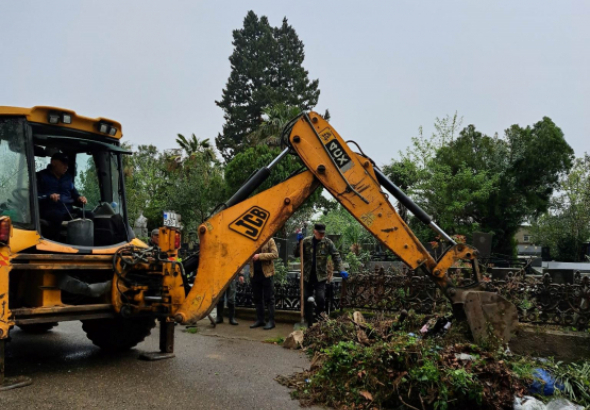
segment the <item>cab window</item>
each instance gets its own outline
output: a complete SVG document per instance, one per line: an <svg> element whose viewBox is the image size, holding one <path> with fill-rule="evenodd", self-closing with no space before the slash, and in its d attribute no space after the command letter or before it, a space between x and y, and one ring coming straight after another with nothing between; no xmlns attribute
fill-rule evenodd
<svg viewBox="0 0 590 410"><path fill-rule="evenodd" d="M16 227L32 229L33 225L31 207L30 175L26 152L26 141L23 120L8 118L0 118L0 215L9 216Z"/></svg>

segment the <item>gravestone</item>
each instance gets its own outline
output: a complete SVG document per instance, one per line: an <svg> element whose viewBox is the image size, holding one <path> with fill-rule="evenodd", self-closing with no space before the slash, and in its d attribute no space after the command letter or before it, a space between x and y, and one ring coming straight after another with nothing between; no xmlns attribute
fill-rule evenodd
<svg viewBox="0 0 590 410"><path fill-rule="evenodd" d="M473 235L473 246L478 250L479 254L479 258L486 258L490 257L491 253L492 241L492 234L486 233L475 232Z"/></svg>

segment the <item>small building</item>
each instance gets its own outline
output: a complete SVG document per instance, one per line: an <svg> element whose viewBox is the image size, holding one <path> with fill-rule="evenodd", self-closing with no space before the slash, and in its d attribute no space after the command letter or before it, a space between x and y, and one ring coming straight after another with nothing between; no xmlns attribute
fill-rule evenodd
<svg viewBox="0 0 590 410"><path fill-rule="evenodd" d="M517 253L519 257L524 257L528 258L533 257L541 257L541 246L535 244L534 239L530 232L530 225L522 225L519 229L515 235L515 237L517 244Z"/></svg>

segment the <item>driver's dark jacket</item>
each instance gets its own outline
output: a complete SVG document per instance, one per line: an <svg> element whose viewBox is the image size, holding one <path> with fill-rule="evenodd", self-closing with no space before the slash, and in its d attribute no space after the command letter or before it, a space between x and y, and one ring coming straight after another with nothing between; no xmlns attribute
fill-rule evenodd
<svg viewBox="0 0 590 410"><path fill-rule="evenodd" d="M45 213L49 211L61 211L65 212L64 203L70 211L72 208L72 202L76 201L81 196L75 188L71 174L67 173L58 179L50 170L50 164L46 169L36 173L38 197L40 202L41 213ZM54 202L48 197L55 193L60 195L60 201Z"/></svg>

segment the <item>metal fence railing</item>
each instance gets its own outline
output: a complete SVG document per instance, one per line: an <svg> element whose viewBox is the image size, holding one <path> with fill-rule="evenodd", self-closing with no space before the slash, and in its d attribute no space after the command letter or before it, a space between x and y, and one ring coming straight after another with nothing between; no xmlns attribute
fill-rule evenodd
<svg viewBox="0 0 590 410"><path fill-rule="evenodd" d="M486 286L489 291L498 292L517 306L521 323L547 324L586 329L590 322L590 277L577 274L573 283L560 284L552 282L549 274L540 277L520 271L508 273L503 279L486 278ZM405 274L368 273L352 275L346 282L337 277L327 286L326 305L327 310L332 311L345 309L376 310L391 312L412 309L419 313L433 313L437 307L445 307L449 303L432 281L427 277L409 272ZM275 284L275 304L277 310L300 311L300 285L298 275L290 274L285 284ZM250 283L238 284L236 300L237 306L254 308ZM468 284L469 279L459 278L454 279L461 285Z"/></svg>

